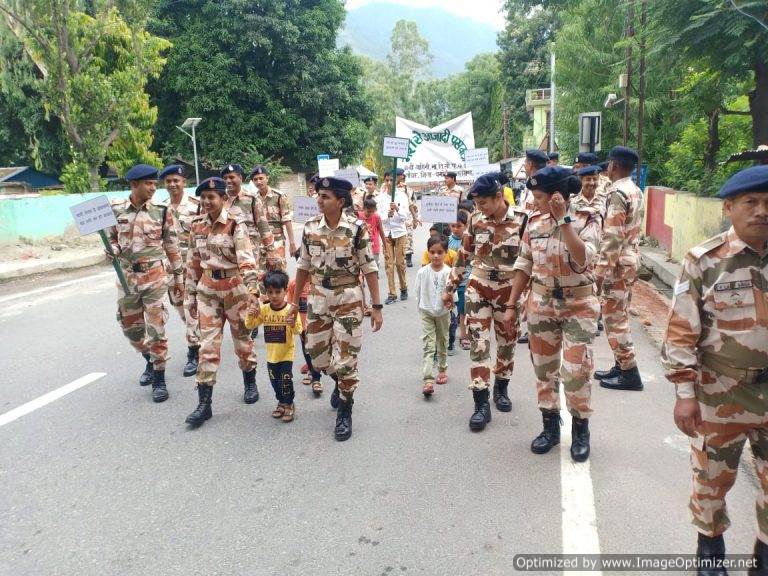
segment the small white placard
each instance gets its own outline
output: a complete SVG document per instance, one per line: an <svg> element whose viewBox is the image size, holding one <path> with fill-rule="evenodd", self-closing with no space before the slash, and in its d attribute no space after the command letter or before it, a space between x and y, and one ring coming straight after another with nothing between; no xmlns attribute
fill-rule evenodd
<svg viewBox="0 0 768 576"><path fill-rule="evenodd" d="M475 179L485 174L493 172L497 172L497 173L501 171L499 162L493 164L489 164L474 166L472 167L473 177Z"/></svg>
<svg viewBox="0 0 768 576"><path fill-rule="evenodd" d="M408 138L390 137L388 136L383 138L383 156L387 157L404 159L408 157L408 153L410 141Z"/></svg>
<svg viewBox="0 0 768 576"><path fill-rule="evenodd" d="M452 223L457 221L458 203L458 198L454 197L444 196L429 195L427 196L422 196L420 214L420 219L425 222L436 223Z"/></svg>
<svg viewBox="0 0 768 576"><path fill-rule="evenodd" d="M295 196L293 199L293 209L294 221L298 223L303 223L319 214L319 211L316 198L304 196Z"/></svg>
<svg viewBox="0 0 768 576"><path fill-rule="evenodd" d="M489 164L489 157L488 148L477 148L465 150L465 164L467 167L487 165Z"/></svg>
<svg viewBox="0 0 768 576"><path fill-rule="evenodd" d="M333 177L335 172L335 171L339 170L339 159L330 159L326 160L318 160L318 174L320 178L327 177Z"/></svg>
<svg viewBox="0 0 768 576"><path fill-rule="evenodd" d="M69 207L78 229L81 235L87 235L116 225L117 222L109 200L107 196L103 195Z"/></svg>
<svg viewBox="0 0 768 576"><path fill-rule="evenodd" d="M337 178L346 180L350 182L355 188L360 186L359 176L357 170L354 168L346 168L344 169L336 170L333 175L333 176Z"/></svg>

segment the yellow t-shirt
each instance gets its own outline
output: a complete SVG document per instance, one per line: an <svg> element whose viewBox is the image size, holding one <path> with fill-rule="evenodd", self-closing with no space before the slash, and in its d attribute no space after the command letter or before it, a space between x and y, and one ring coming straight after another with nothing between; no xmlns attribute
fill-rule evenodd
<svg viewBox="0 0 768 576"><path fill-rule="evenodd" d="M503 189L504 198L507 203L511 206L515 206L514 192L511 187L505 186Z"/></svg>
<svg viewBox="0 0 768 576"><path fill-rule="evenodd" d="M264 326L263 331L267 354L267 363L275 363L289 361L293 361L295 354L295 335L302 333L302 324L300 314L296 311L296 318L293 326L288 326L286 319L293 306L287 305L279 310L274 310L268 302L260 306L260 314L257 318L247 315L245 321L246 328L252 330L258 326Z"/></svg>
<svg viewBox="0 0 768 576"><path fill-rule="evenodd" d="M457 252L452 249L448 249L446 254L444 263L448 266L453 267L457 258ZM428 250L425 250L423 254L421 265L424 266L430 264L430 258Z"/></svg>

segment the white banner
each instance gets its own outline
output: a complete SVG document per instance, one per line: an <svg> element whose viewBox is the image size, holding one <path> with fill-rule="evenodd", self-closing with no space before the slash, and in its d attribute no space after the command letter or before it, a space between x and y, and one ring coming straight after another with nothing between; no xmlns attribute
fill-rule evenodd
<svg viewBox="0 0 768 576"><path fill-rule="evenodd" d="M443 179L445 172L452 171L456 172L458 181L472 181L472 170L465 167L466 152L475 147L472 116L470 112L431 128L421 124L396 116L396 136L410 139L408 157L398 161L398 166L405 170L407 181L411 183L436 183Z"/></svg>

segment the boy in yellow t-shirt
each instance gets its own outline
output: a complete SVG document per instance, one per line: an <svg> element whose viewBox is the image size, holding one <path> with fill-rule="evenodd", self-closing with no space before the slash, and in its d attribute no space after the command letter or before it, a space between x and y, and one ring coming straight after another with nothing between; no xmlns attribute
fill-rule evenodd
<svg viewBox="0 0 768 576"><path fill-rule="evenodd" d="M458 255L456 251L452 249L448 249L445 255L444 261L446 265L452 267L454 266ZM433 225L429 230L430 238L438 238L442 237L437 226ZM423 254L421 263L422 267L430 264L431 260L430 255L428 250L425 250Z"/></svg>
<svg viewBox="0 0 768 576"><path fill-rule="evenodd" d="M293 376L292 371L295 352L295 336L301 334L302 330L301 314L296 314L294 323L290 326L286 320L293 308L286 300L289 277L284 271L270 271L265 275L264 282L268 303L249 308L245 321L246 328L252 330L262 324L267 356L267 364L270 380L279 404L272 413L272 417L290 423L295 416Z"/></svg>

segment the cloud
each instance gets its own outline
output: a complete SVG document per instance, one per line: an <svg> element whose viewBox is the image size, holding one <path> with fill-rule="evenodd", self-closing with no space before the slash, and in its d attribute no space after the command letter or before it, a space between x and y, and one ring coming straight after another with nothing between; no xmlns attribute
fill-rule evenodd
<svg viewBox="0 0 768 576"><path fill-rule="evenodd" d="M346 0L346 6L347 10L355 9L368 4L378 3L385 4L399 4L417 8L439 7L459 17L471 19L485 23L491 26L496 30L501 30L504 26L504 20L501 12L503 0L474 0L470 3L466 0Z"/></svg>

